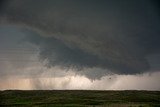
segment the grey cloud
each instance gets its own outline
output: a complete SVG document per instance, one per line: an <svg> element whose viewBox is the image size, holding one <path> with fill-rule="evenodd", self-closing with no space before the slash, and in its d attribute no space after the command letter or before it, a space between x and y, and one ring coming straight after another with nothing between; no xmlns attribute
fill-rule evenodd
<svg viewBox="0 0 160 107"><path fill-rule="evenodd" d="M25 0L21 1L15 0L10 1L6 1L3 7L0 12L1 12L0 18L2 23L14 24L19 25L30 29L25 33L29 33L30 36L27 36L29 42L38 46L40 50L40 59L48 61L48 66L59 66L66 69L71 68L78 70L82 70L84 68L91 68L95 67L97 68L104 69L104 75L106 75L106 72L111 71L118 74L133 74L145 72L151 70L152 62L160 63L155 61L148 61L147 57L149 57L151 60L153 55L160 53L160 44L159 40L160 28L160 22L159 18L158 11L152 2L148 0L141 0L129 1L125 0L121 1L115 0L95 1L97 0L89 1L76 1L68 0L70 1L46 0L39 0L38 2L30 0ZM159 70L159 67L155 68Z"/></svg>
<svg viewBox="0 0 160 107"><path fill-rule="evenodd" d="M61 41L52 37L46 38L36 35L30 34L32 36L28 36L31 43L33 43L38 46L40 51L39 56L42 61L45 60L49 63L45 64L49 67L55 66L59 66L64 69L75 69L76 71L83 70L83 68L92 68L96 67L98 68L107 69L103 71L106 71L113 70L113 72L120 74L130 74L139 73L139 68L138 69L134 67L134 66L138 67L135 63L132 68L132 65L121 63L121 62L126 61L127 61L125 57L123 60L124 61L119 61L120 59L116 56L108 60L108 59L102 57L98 57L98 55L95 55L73 46L71 47L70 47L66 45ZM102 76L107 74L105 72L103 75L99 74ZM130 61L134 59L128 59ZM98 72L100 73L101 72L97 70L97 72ZM137 60L137 63L140 63L140 61L138 62ZM143 67L142 63L140 67L142 66ZM91 74L93 73L92 71ZM115 58L117 57L117 59ZM129 71L131 72L128 72Z"/></svg>

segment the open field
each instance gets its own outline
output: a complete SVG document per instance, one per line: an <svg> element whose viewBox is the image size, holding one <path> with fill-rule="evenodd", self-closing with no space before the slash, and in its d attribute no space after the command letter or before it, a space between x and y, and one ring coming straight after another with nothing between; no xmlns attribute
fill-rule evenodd
<svg viewBox="0 0 160 107"><path fill-rule="evenodd" d="M99 91L79 90L45 90L30 91L12 90L8 90L4 91L0 91L0 106L5 107L11 107L9 106L15 107L19 106L20 107L160 107L160 91Z"/></svg>

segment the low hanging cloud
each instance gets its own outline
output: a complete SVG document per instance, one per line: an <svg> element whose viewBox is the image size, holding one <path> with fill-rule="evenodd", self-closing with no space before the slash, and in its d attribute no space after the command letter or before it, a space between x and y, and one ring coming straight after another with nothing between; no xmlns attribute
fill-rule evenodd
<svg viewBox="0 0 160 107"><path fill-rule="evenodd" d="M26 36L25 40L32 44L36 45L39 49L39 59L42 61L47 61L47 67L53 67L58 66L63 69L73 69L78 72L81 70L93 68L97 68L102 70L100 77L105 76L108 72L112 72L118 74L134 74L148 72L148 71L152 72L156 70L160 70L160 55L160 44L159 40L160 28L159 11L155 4L149 0L121 1L116 0L94 1L87 1L83 0L79 1L75 1L69 0L70 1L46 0L39 0L38 2L31 0L25 0L21 1L17 0L13 0L11 1L7 0L2 3L4 4L0 12L0 20L1 24L8 24L13 25L20 26L25 29ZM92 76L92 71L86 75L92 78L94 77L88 75L91 74Z"/></svg>

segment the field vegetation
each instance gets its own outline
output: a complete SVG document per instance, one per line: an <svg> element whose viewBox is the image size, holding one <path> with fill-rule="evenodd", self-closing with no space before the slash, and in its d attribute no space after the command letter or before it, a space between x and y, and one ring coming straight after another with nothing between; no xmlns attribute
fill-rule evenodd
<svg viewBox="0 0 160 107"><path fill-rule="evenodd" d="M160 107L160 91L101 91L81 90L35 90L29 91L15 90L8 90L4 91L0 91L0 106L5 107L53 107Z"/></svg>

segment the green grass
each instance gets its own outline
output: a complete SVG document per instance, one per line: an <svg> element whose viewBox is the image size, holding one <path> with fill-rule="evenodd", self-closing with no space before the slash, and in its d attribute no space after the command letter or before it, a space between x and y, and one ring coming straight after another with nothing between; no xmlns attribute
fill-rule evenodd
<svg viewBox="0 0 160 107"><path fill-rule="evenodd" d="M45 90L29 91L11 90L8 90L4 91L0 91L0 106L5 107L11 107L9 106L15 107L19 106L20 107L67 107L115 107L160 107L160 91L100 91L80 90Z"/></svg>

